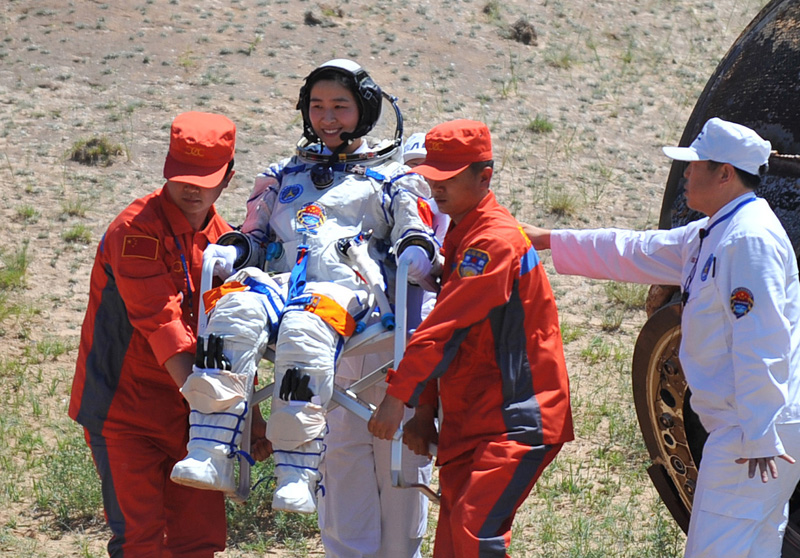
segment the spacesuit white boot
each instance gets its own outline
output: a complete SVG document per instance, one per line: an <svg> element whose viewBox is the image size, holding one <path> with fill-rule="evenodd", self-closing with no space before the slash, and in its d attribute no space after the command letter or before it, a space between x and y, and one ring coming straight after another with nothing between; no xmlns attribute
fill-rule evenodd
<svg viewBox="0 0 800 558"><path fill-rule="evenodd" d="M316 495L321 479L319 469L324 447L322 440L326 430L325 407L332 397L334 364L341 336L318 316L308 311L287 311L283 317L276 347L275 376L275 387L271 412L267 425L267 437L272 443L277 484L273 499L273 509L303 513L313 513L316 509Z"/></svg>
<svg viewBox="0 0 800 558"><path fill-rule="evenodd" d="M222 491L226 493L234 493L236 489L234 474L234 459L237 455L247 410L245 401L241 401L224 412L214 413L201 413L194 409L190 415L190 439L188 445L188 455L174 466L171 475L172 482L202 489Z"/></svg>
<svg viewBox="0 0 800 558"><path fill-rule="evenodd" d="M321 462L324 445L321 436L316 439L302 444L291 451L276 451L273 455L275 463L275 472L277 480L277 486L273 495L272 508L276 510L309 514L315 512L317 499L316 492L320 489L322 477L319 468Z"/></svg>
<svg viewBox="0 0 800 558"><path fill-rule="evenodd" d="M232 292L219 299L210 317L206 332L208 336L222 339L222 353L227 362L221 362L218 355L209 355L203 368L196 365L181 390L190 405L190 439L188 445L189 455L174 466L171 477L175 483L211 490L219 490L230 493L235 491L234 470L234 457L238 457L242 432L253 387L255 372L268 342L271 323L277 323L279 313L263 293L248 290L241 292ZM251 267L230 277L229 282L252 277L262 282L270 279ZM230 362L230 371L225 369Z"/></svg>

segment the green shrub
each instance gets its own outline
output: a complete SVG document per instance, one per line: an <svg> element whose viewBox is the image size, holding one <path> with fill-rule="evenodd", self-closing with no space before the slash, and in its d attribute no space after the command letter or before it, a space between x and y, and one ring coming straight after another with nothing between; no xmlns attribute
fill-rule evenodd
<svg viewBox="0 0 800 558"><path fill-rule="evenodd" d="M105 137L82 139L75 142L69 152L69 159L85 165L96 166L111 166L114 157L124 154L125 150L121 145L112 143Z"/></svg>
<svg viewBox="0 0 800 558"><path fill-rule="evenodd" d="M91 244L91 231L86 225L78 224L62 232L62 239L70 243Z"/></svg>
<svg viewBox="0 0 800 558"><path fill-rule="evenodd" d="M10 253L0 250L0 290L5 290L24 287L25 283L25 277L29 263L28 252L28 241L23 241L22 245Z"/></svg>
<svg viewBox="0 0 800 558"><path fill-rule="evenodd" d="M545 117L541 116L537 114L536 117L527 124L527 129L532 132L538 134L544 133L548 133L552 131L554 127L552 123Z"/></svg>

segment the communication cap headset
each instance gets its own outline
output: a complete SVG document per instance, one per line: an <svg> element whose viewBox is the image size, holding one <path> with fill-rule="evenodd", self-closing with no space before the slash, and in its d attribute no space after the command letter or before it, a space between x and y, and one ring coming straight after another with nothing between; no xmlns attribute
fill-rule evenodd
<svg viewBox="0 0 800 558"><path fill-rule="evenodd" d="M303 119L303 136L311 142L316 142L320 141L313 129L309 117L310 93L313 86L317 81L331 78L335 75L340 75L345 77L358 105L359 111L359 121L353 133L343 133L340 137L345 142L364 136L371 131L380 118L383 95L380 87L376 84L362 67L355 62L347 59L333 59L321 65L315 69L305 78L305 82L300 91L296 108L301 111Z"/></svg>

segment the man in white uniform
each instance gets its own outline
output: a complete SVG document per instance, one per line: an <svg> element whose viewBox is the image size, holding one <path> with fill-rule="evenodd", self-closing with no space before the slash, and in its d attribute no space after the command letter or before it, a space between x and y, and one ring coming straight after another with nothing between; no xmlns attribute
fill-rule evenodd
<svg viewBox="0 0 800 558"><path fill-rule="evenodd" d="M686 558L779 557L788 515L788 502L800 478L800 468L793 457L800 453L800 287L794 249L783 228L766 201L755 196L760 171L768 161L772 145L747 127L712 117L689 148L664 147L667 157L689 162L684 173L687 205L709 216L675 229L637 232L614 229L552 231L525 226L536 249L550 248L557 272L630 282L679 285L683 291L682 338L679 356L692 394L692 405L709 434L703 453L685 551Z"/></svg>
<svg viewBox="0 0 800 558"><path fill-rule="evenodd" d="M380 298L381 320L390 319L391 310L384 293L391 288L395 259L409 259L409 279L418 283L425 282L438 263L438 245L433 235L431 210L423 198L429 194L428 184L418 175L409 175L401 160L400 111L360 66L351 60L332 60L311 71L300 91L297 107L303 115L303 134L296 155L272 165L257 176L242 229L229 240L224 237L208 253L226 258L226 267L240 269L220 288L206 332L223 338L225 355L231 364L230 370L197 368L182 391L192 407L189 455L173 469L172 480L181 484L226 491L232 490L231 459L237 454L241 426L257 362L269 342L275 342L275 389L266 435L272 444L277 482L272 508L312 514L316 509L317 496L326 494L320 466L325 447L326 412L333 390L334 370L344 342L368 317L370 295ZM379 119L384 98L391 101L399 127L394 140L376 140L366 137ZM271 277L259 270L267 259L270 272L285 272L284 276Z"/></svg>

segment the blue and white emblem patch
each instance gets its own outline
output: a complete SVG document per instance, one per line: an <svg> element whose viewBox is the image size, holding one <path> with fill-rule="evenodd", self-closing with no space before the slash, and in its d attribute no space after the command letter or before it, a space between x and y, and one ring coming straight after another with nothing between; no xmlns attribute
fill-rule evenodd
<svg viewBox="0 0 800 558"><path fill-rule="evenodd" d="M467 248L464 252L460 263L458 267L458 273L460 277L470 277L480 275L484 272L486 266L489 262L491 258L487 252L474 248Z"/></svg>
<svg viewBox="0 0 800 558"><path fill-rule="evenodd" d="M282 188L279 195L279 202L284 204L289 203L293 201L299 197L303 193L303 188L301 184L290 184Z"/></svg>
<svg viewBox="0 0 800 558"><path fill-rule="evenodd" d="M754 297L751 291L743 287L740 287L733 290L731 294L730 301L731 310L734 315L738 319L746 315L754 307Z"/></svg>
<svg viewBox="0 0 800 558"><path fill-rule="evenodd" d="M701 281L705 282L707 279L710 270L711 270L714 263L714 256L715 255L711 254L705 263L702 269L701 274Z"/></svg>

